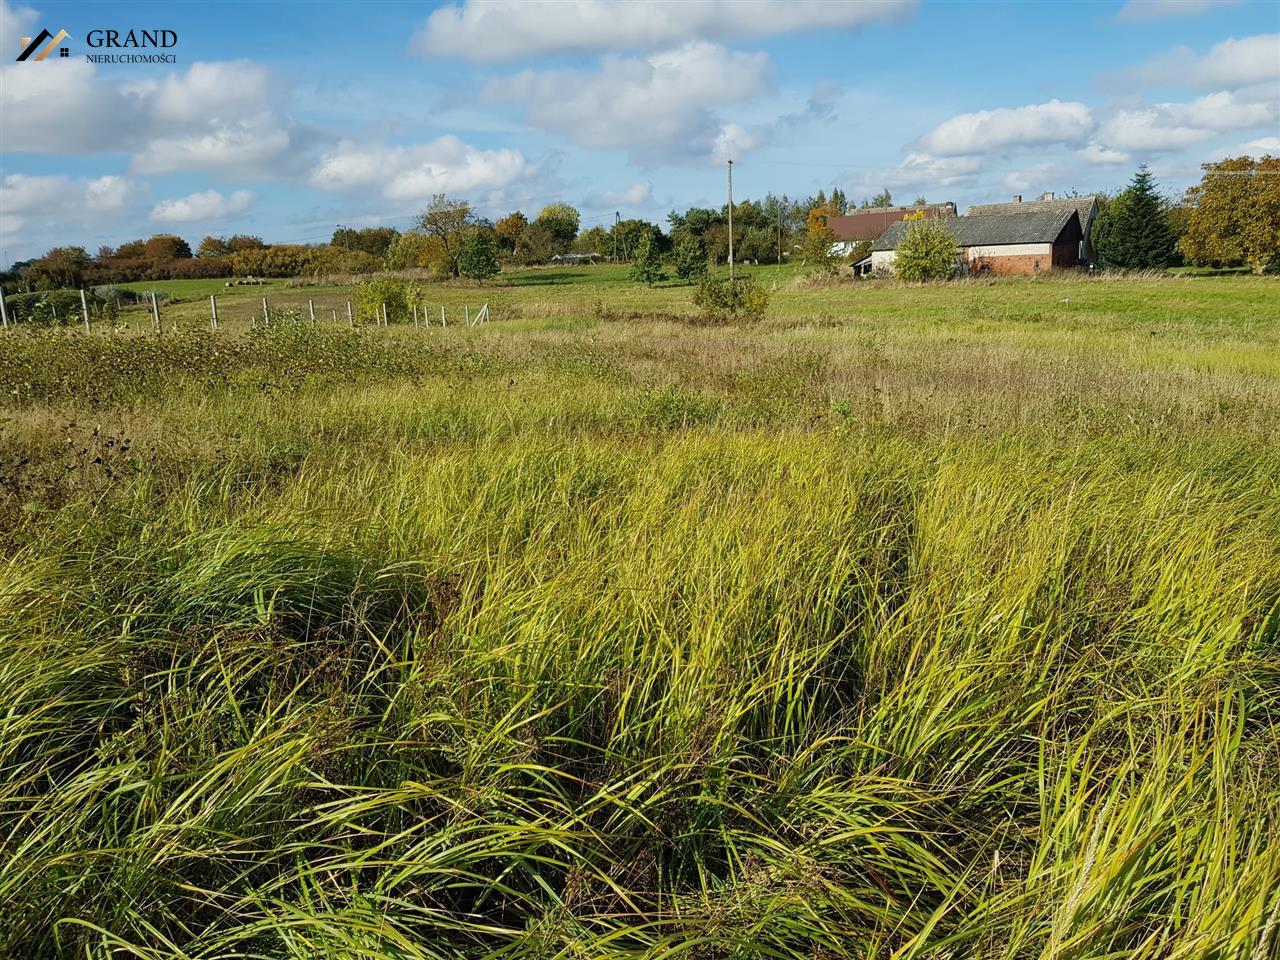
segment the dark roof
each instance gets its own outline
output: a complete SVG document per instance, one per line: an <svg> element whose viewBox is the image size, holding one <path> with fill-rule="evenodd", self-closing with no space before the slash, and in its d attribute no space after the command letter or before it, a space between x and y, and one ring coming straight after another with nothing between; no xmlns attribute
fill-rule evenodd
<svg viewBox="0 0 1280 960"><path fill-rule="evenodd" d="M1018 213L1077 212L1083 230L1087 231L1093 216L1097 210L1097 197L1092 195L1078 197L971 205L966 212L966 216L971 217L1005 215Z"/></svg>
<svg viewBox="0 0 1280 960"><path fill-rule="evenodd" d="M1003 215L970 216L942 219L940 222L956 240L958 247L992 246L1027 243L1053 243L1069 230L1074 219L1075 224L1074 239L1079 239L1078 214L1072 209L1064 212L1019 213ZM895 250L911 226L912 222L899 222L892 225L873 245L873 251Z"/></svg>
<svg viewBox="0 0 1280 960"><path fill-rule="evenodd" d="M828 218L827 225L839 241L850 241L873 240L880 236L892 223L900 221L908 215L923 209L928 217L954 217L956 213L955 203L948 202L940 204L924 204L920 205L861 209L849 214Z"/></svg>

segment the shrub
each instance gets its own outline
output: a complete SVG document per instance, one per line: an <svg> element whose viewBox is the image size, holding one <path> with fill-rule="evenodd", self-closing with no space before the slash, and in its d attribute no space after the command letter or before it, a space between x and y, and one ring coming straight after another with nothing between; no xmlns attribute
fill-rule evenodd
<svg viewBox="0 0 1280 960"><path fill-rule="evenodd" d="M741 276L731 280L726 277L708 275L701 280L694 294L693 301L700 310L704 319L714 322L727 322L741 320L762 320L769 300L767 291L748 276Z"/></svg>
<svg viewBox="0 0 1280 960"><path fill-rule="evenodd" d="M431 250L434 239L419 231L408 231L398 235L388 248L385 257L385 264L387 268L395 270L428 266L431 261Z"/></svg>
<svg viewBox="0 0 1280 960"><path fill-rule="evenodd" d="M76 325L83 323L82 303L79 290L62 289L9 295L4 298L11 321L42 326ZM118 317L120 293L111 287L98 287L85 290L85 304L89 307L91 321L114 323Z"/></svg>
<svg viewBox="0 0 1280 960"><path fill-rule="evenodd" d="M474 280L482 281L498 274L500 269L496 245L491 230L476 230L464 239L459 255L459 270L462 276Z"/></svg>
<svg viewBox="0 0 1280 960"><path fill-rule="evenodd" d="M939 220L922 220L911 224L898 248L894 266L894 274L898 279L913 281L929 281L947 278L956 272L957 245L954 238Z"/></svg>
<svg viewBox="0 0 1280 960"><path fill-rule="evenodd" d="M404 280L389 276L378 276L364 281L356 286L356 297L360 319L376 322L381 318L381 308L385 304L388 322L405 320L410 312L410 306L417 294Z"/></svg>

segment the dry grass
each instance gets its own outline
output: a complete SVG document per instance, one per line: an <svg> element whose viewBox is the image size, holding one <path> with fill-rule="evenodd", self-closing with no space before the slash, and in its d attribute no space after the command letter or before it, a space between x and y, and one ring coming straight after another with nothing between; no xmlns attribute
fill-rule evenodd
<svg viewBox="0 0 1280 960"><path fill-rule="evenodd" d="M0 347L0 536L0 953L17 958L539 960L1133 957L1139 960L1261 960L1280 946L1280 342L1265 281L1042 283L779 291L766 321L749 329L682 323L684 288L611 294L609 271L561 283L545 270L534 284L492 290L497 322L470 329L237 328L210 335L174 308L176 331L157 336L11 335Z"/></svg>

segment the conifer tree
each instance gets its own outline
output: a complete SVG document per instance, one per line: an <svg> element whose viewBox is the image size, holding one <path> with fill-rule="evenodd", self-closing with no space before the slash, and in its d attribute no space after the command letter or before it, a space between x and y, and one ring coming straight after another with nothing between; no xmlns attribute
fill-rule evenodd
<svg viewBox="0 0 1280 960"><path fill-rule="evenodd" d="M1092 230L1092 242L1101 262L1106 266L1134 269L1163 269L1174 261L1176 238L1166 216L1166 203L1157 192L1155 179L1144 164L1137 172L1129 186L1112 201L1096 216Z"/></svg>
<svg viewBox="0 0 1280 960"><path fill-rule="evenodd" d="M653 233L647 229L641 237L633 257L631 268L631 279L647 286L652 286L657 282L666 278L662 271L658 252Z"/></svg>

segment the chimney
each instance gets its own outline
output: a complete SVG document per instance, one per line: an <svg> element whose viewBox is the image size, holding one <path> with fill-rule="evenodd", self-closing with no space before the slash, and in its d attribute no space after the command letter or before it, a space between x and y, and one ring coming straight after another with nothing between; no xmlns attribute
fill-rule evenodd
<svg viewBox="0 0 1280 960"><path fill-rule="evenodd" d="M1044 193L1041 198L1041 200L1048 201L1054 200L1055 196L1054 192L1050 191Z"/></svg>
<svg viewBox="0 0 1280 960"><path fill-rule="evenodd" d="M1022 203L1022 195L1016 195L1012 198L1014 203Z"/></svg>

